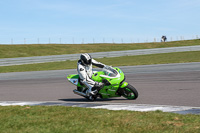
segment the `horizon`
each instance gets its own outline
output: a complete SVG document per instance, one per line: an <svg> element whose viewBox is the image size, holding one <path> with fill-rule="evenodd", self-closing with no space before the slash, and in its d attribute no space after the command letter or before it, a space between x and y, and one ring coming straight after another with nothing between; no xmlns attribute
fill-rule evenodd
<svg viewBox="0 0 200 133"><path fill-rule="evenodd" d="M99 43L131 43L154 42L160 42L161 36L166 35L168 41L196 39L200 37L200 19L197 15L200 10L200 1L196 0L165 0L161 1L155 0L150 1L140 0L108 0L110 1L103 0L99 1L85 0L79 0L75 1L69 0L60 0L56 1L50 0L37 0L33 1L29 0L17 0L19 1L11 0L7 1L5 0L0 1L1 6L0 36L0 44L24 44L63 43L76 44Z"/></svg>

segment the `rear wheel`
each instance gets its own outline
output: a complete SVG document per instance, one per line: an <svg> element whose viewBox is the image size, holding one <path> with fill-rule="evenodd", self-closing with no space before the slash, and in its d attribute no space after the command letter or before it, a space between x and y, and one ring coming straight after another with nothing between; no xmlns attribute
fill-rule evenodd
<svg viewBox="0 0 200 133"><path fill-rule="evenodd" d="M132 100L137 99L138 95L138 93L136 89L132 86L129 84L127 86L123 88L123 92L122 96L128 99Z"/></svg>

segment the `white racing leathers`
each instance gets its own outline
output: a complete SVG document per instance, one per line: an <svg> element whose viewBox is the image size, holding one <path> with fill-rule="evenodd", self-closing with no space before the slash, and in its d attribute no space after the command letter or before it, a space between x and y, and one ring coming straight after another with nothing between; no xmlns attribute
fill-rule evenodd
<svg viewBox="0 0 200 133"><path fill-rule="evenodd" d="M89 93L92 92L92 88L96 85L99 84L99 83L92 80L91 78L93 74L92 65L96 66L100 68L102 68L106 66L107 65L105 65L101 63L96 61L97 60L92 59L92 64L90 65L86 65L82 64L81 60L78 61L77 65L77 69L80 79L81 83L83 83L88 89Z"/></svg>

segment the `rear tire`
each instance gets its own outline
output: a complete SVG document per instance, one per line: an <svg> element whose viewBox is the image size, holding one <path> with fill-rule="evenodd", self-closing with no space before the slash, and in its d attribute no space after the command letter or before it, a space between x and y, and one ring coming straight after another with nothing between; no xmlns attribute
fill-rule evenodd
<svg viewBox="0 0 200 133"><path fill-rule="evenodd" d="M123 89L123 93L122 96L128 99L133 100L137 99L138 95L138 94L137 90L131 85L129 84L125 87L121 89Z"/></svg>

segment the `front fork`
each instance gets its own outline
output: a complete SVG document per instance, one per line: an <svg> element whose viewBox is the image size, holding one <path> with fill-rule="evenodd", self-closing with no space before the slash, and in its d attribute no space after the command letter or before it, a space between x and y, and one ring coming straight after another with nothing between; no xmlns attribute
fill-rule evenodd
<svg viewBox="0 0 200 133"><path fill-rule="evenodd" d="M121 95L120 96L124 94L124 88L129 84L127 82L123 82L120 86L117 92L117 95Z"/></svg>

